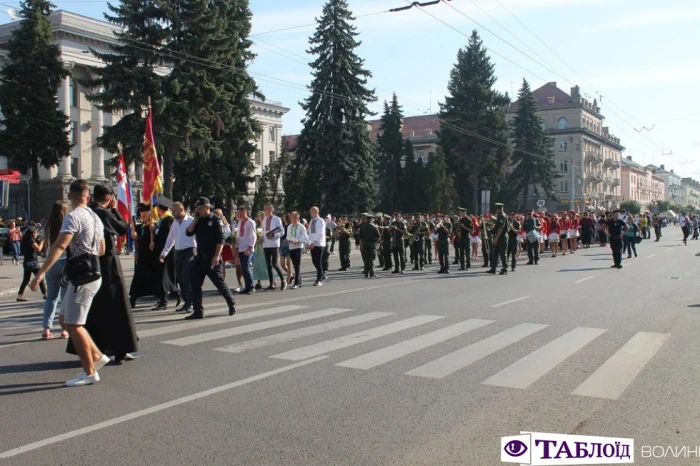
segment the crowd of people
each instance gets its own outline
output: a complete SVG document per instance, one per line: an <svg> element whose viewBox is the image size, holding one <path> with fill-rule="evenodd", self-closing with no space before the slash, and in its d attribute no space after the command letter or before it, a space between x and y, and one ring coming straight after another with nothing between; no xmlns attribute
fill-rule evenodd
<svg viewBox="0 0 700 466"><path fill-rule="evenodd" d="M439 262L438 274L449 274L451 265L467 271L480 257L488 274L515 272L518 258L527 253L527 265L536 265L547 251L553 258L596 245L612 247L613 268L622 268L622 254L637 257L637 244L646 239L661 240L665 221L657 215L643 214L637 216L618 210L598 215L573 212L547 213L531 211L506 213L504 204L496 204L495 214L471 215L462 207L457 216L442 214L365 213L353 219L346 215L321 217L318 207L312 207L307 218L295 211L278 217L269 203L251 219L245 206L237 208L231 221L205 197L199 198L191 215L183 204L161 196L155 209L140 203L135 219L124 219L117 210L117 202L111 186L95 185L91 198L87 182L78 179L70 185L70 205L58 200L43 227L28 226L18 240L24 256L24 278L17 300L22 301L27 284L34 292L40 288L45 300L42 339L55 338L51 331L60 302L61 337L68 339L67 352L78 355L84 370L67 382L68 387L98 383L100 369L113 359L118 364L137 358L138 342L132 311L142 297L156 297L155 310L167 310L171 300L176 300L175 312L187 313L186 320L203 319L202 289L205 278L209 278L226 303L231 317L235 314L235 294L253 294L263 289L269 291L301 288L302 284L301 265L303 255L309 254L315 270L313 286L322 286L326 282L330 255L339 255L340 273L351 269L352 240L361 253L364 278L375 278L377 257L381 270L399 274L423 269L426 264ZM130 233L134 242L134 274L130 287L126 284L119 257L118 239ZM688 238L698 239L698 220L684 214L679 218L684 244ZM237 286L232 289L226 284L226 267L233 269ZM41 265L37 257L42 253L47 257Z"/></svg>

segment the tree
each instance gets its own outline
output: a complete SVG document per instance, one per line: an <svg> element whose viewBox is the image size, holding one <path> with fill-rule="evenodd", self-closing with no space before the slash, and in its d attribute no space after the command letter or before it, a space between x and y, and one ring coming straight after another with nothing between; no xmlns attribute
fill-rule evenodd
<svg viewBox="0 0 700 466"><path fill-rule="evenodd" d="M493 89L496 79L494 68L476 31L471 34L467 48L459 50L456 64L451 72L448 87L449 94L440 108L441 129L439 133L439 144L443 149L451 171L454 175L461 203L475 213L478 209L479 189L498 190L509 165L508 128L506 121L506 109L509 102L509 97Z"/></svg>
<svg viewBox="0 0 700 466"><path fill-rule="evenodd" d="M452 175L447 174L447 166L442 149L438 147L437 152L429 154L429 160L425 166L424 191L424 198L427 202L423 210L434 211L447 212L454 209L457 196Z"/></svg>
<svg viewBox="0 0 700 466"><path fill-rule="evenodd" d="M112 15L105 15L110 22L124 26L124 30L117 33L118 42L110 53L96 53L107 66L92 68L93 78L84 82L95 91L87 97L105 111L125 113L124 117L114 126L107 128L98 144L112 151L118 142L123 142L125 157L130 161L140 160L143 129L143 109L152 97L153 104L155 140L163 160L164 191L166 196L172 196L173 192L196 196L200 194L192 183L207 180L202 186L208 186L229 203L237 196L247 194L255 142L262 129L253 117L248 98L252 96L262 98L253 79L247 74L246 65L254 56L250 50L251 13L246 0L225 0L221 2L185 2L162 4L145 3L134 0L121 0L118 7L109 6ZM173 185L176 172L182 185L175 189ZM199 172L189 177L193 167Z"/></svg>
<svg viewBox="0 0 700 466"><path fill-rule="evenodd" d="M355 38L359 35L352 23L354 19L345 0L328 0L317 23L316 33L310 39L311 46L309 53L318 57L311 63L313 79L309 87L311 94L301 105L306 114L296 150L295 169L302 189L298 201L299 206L307 207L314 204L326 211L344 212L360 211L374 207L377 190L375 155L366 122L366 116L371 114L366 105L375 100L374 93L366 87L370 72L364 68L364 61L354 51L361 43Z"/></svg>
<svg viewBox="0 0 700 466"><path fill-rule="evenodd" d="M626 200L620 203L620 209L626 210L630 213L634 215L635 215L641 212L642 206L638 201L632 200Z"/></svg>
<svg viewBox="0 0 700 466"><path fill-rule="evenodd" d="M380 193L380 210L392 212L398 207L400 202L399 191L401 184L401 164L404 154L404 141L401 131L403 114L396 95L394 92L391 104L384 102L384 113L381 119L380 132L377 138L377 152Z"/></svg>
<svg viewBox="0 0 700 466"><path fill-rule="evenodd" d="M423 210L426 206L426 199L425 184L426 170L421 159L416 159L411 142L407 140L404 143L404 167L402 173L400 194L401 192L401 202L404 209L410 211Z"/></svg>
<svg viewBox="0 0 700 466"><path fill-rule="evenodd" d="M0 151L8 160L8 164L26 174L31 170L32 184L30 203L32 213L38 212L39 204L39 166L49 168L58 164L61 159L70 156L72 145L69 141L68 118L58 108L57 93L62 81L69 75L61 62L59 48L52 44L52 29L50 19L52 4L45 0L25 0L19 15L23 18L8 43L9 61L0 72L0 106L2 113L0 136Z"/></svg>
<svg viewBox="0 0 700 466"><path fill-rule="evenodd" d="M265 204L269 203L276 207L278 202L280 201L282 184L283 178L289 163L289 158L286 140L282 141L282 150L278 158L266 166L261 177L259 187L255 195L252 207L253 212L262 211Z"/></svg>
<svg viewBox="0 0 700 466"><path fill-rule="evenodd" d="M541 120L537 114L538 107L527 81L523 79L523 84L518 95L518 107L516 116L513 121L513 141L514 147L513 160L514 168L510 177L511 181L510 186L522 194L522 208L527 209L528 196L531 184L535 184L535 191L541 188L549 199L554 197L554 182L557 177L555 158L549 139L544 133Z"/></svg>

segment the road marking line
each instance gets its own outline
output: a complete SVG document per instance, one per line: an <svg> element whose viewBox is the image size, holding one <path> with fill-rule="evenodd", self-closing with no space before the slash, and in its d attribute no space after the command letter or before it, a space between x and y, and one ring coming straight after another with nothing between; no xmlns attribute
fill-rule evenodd
<svg viewBox="0 0 700 466"><path fill-rule="evenodd" d="M647 258L651 258L655 256L657 254L652 254L648 256L647 257Z"/></svg>
<svg viewBox="0 0 700 466"><path fill-rule="evenodd" d="M581 279L574 282L576 284L584 282L594 278L594 276L590 276Z"/></svg>
<svg viewBox="0 0 700 466"><path fill-rule="evenodd" d="M302 360L334 351L388 335L444 318L442 316L420 315L418 316L367 330L340 337L304 347L271 356L273 358L289 360Z"/></svg>
<svg viewBox="0 0 700 466"><path fill-rule="evenodd" d="M668 252L669 251L671 251L675 248L669 248L664 250Z"/></svg>
<svg viewBox="0 0 700 466"><path fill-rule="evenodd" d="M528 355L484 381L482 384L513 388L524 389L549 372L581 349L604 333L606 329L586 328L579 327L556 339Z"/></svg>
<svg viewBox="0 0 700 466"><path fill-rule="evenodd" d="M520 301L528 299L530 297L525 296L523 297L517 298L515 299L500 303L492 305L491 308L495 308L514 303Z"/></svg>
<svg viewBox="0 0 700 466"><path fill-rule="evenodd" d="M429 347L474 330L485 326L496 321L491 320L471 319L414 338L394 345L371 352L349 360L336 364L336 366L367 370Z"/></svg>
<svg viewBox="0 0 700 466"><path fill-rule="evenodd" d="M512 344L513 344L530 335L547 327L549 325L524 323L509 329L466 347L405 373L407 375L430 378L441 379Z"/></svg>
<svg viewBox="0 0 700 466"><path fill-rule="evenodd" d="M388 316L395 315L395 313L385 312L373 312L369 313L298 329L258 338L216 348L213 350L232 353L240 353L249 350L294 340L300 338L346 327L360 324Z"/></svg>
<svg viewBox="0 0 700 466"><path fill-rule="evenodd" d="M161 342L161 343L179 346L187 346L224 338L268 329L331 316L338 314L354 311L351 309L331 308L323 310L290 316L277 319L259 322L252 324L213 331Z"/></svg>
<svg viewBox="0 0 700 466"><path fill-rule="evenodd" d="M178 332L199 328L217 325L224 323L234 323L243 320L269 316L283 313L307 308L309 306L291 305L264 310L241 314L241 315L236 314L234 318L226 316L229 320L218 318L210 318L198 321L185 322L181 324L177 324L140 331L138 331L139 338L141 338Z"/></svg>
<svg viewBox="0 0 700 466"><path fill-rule="evenodd" d="M326 355L289 365L244 379L183 397L112 419L78 429L0 453L0 459L11 457L86 434L90 434L98 430L106 428L152 414L190 402L239 387L308 365L326 359Z"/></svg>
<svg viewBox="0 0 700 466"><path fill-rule="evenodd" d="M577 388L571 393L575 395L611 399L618 399L651 359L659 350L670 335L658 333L639 332L635 335L597 370Z"/></svg>

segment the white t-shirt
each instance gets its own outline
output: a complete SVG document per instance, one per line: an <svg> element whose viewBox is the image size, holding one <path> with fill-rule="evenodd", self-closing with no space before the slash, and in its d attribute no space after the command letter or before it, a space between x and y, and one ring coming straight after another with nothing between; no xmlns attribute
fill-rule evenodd
<svg viewBox="0 0 700 466"><path fill-rule="evenodd" d="M74 234L68 247L72 256L87 254L99 255L101 242L104 237L104 227L102 222L96 214L90 209L86 207L79 207L65 216L60 233L69 233Z"/></svg>
<svg viewBox="0 0 700 466"><path fill-rule="evenodd" d="M679 219L679 226L682 228L686 226L687 222L687 221L686 217L681 215Z"/></svg>

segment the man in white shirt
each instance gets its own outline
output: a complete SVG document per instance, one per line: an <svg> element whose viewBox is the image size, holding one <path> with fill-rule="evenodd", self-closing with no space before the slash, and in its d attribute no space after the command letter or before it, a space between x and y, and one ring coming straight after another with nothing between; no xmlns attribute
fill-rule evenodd
<svg viewBox="0 0 700 466"><path fill-rule="evenodd" d="M253 294L255 291L252 272L250 268L251 262L251 257L253 253L257 238L256 226L254 221L248 217L247 212L245 207L238 207L237 211L238 225L238 250L242 274L245 281L245 288L240 294Z"/></svg>
<svg viewBox="0 0 700 466"><path fill-rule="evenodd" d="M683 242L686 246L687 244L687 239L689 235L690 231L688 223L689 223L687 216L687 213L683 212L679 218L679 225L682 230L683 234Z"/></svg>
<svg viewBox="0 0 700 466"><path fill-rule="evenodd" d="M281 290L286 290L286 281L278 262L279 258L280 239L284 232L282 222L280 218L273 215L274 207L270 204L265 204L264 208L265 218L263 224L263 244L265 259L267 267L269 282L270 284L267 290L275 290L276 286L273 277L273 268L277 273L281 282Z"/></svg>
<svg viewBox="0 0 700 466"><path fill-rule="evenodd" d="M172 213L175 220L172 225L164 248L160 256L160 262L163 263L166 257L174 246L175 250L175 256L174 263L176 280L180 288L184 303L182 307L175 312L192 312L191 275L192 264L195 258L196 240L194 236L186 236L187 229L193 220L192 216L188 215L182 203L177 202L172 205Z"/></svg>
<svg viewBox="0 0 700 466"><path fill-rule="evenodd" d="M317 272L317 277L314 286L322 286L323 282L326 278L324 274L322 260L326 245L326 236L325 232L326 228L325 222L319 215L319 208L315 206L310 209L311 220L309 223L308 240L309 240L308 248L311 252L313 264Z"/></svg>

